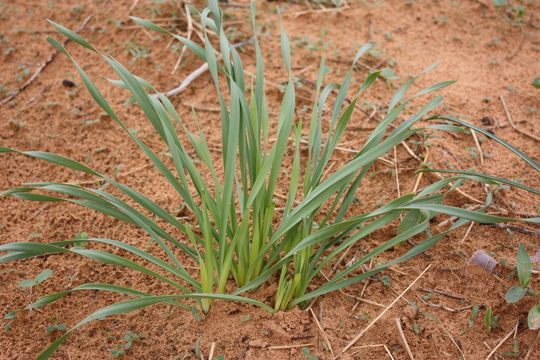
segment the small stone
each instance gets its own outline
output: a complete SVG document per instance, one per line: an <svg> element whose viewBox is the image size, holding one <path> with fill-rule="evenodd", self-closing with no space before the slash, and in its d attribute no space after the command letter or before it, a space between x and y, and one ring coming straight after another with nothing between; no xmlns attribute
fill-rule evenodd
<svg viewBox="0 0 540 360"><path fill-rule="evenodd" d="M63 86L68 87L75 87L76 85L75 83L69 80L63 80L62 83Z"/></svg>
<svg viewBox="0 0 540 360"><path fill-rule="evenodd" d="M267 343L261 339L257 339L255 340L249 341L249 343L248 343L250 347L260 348L264 348L268 346L268 343Z"/></svg>

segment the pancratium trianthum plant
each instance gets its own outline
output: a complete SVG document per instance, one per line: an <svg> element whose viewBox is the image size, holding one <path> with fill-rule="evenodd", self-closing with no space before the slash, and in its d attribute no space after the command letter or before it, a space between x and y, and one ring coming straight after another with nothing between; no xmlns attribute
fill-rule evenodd
<svg viewBox="0 0 540 360"><path fill-rule="evenodd" d="M215 300L237 301L255 305L272 312L288 309L322 295L359 282L391 266L419 254L439 241L450 231L469 222L494 223L515 220L442 204L444 193L468 179L486 183L512 185L539 195L539 191L518 183L473 172L459 171L414 193L407 194L365 213L351 215L349 209L368 170L377 159L416 133L430 128L440 131L453 131L471 128L502 144L539 171L540 165L518 150L488 132L452 117L426 115L441 103L441 96L435 96L416 113L402 121L400 114L412 100L450 85L452 81L439 83L424 89L409 98L404 97L417 77L410 78L391 98L383 118L356 154L337 169L329 170L329 162L352 116L359 97L378 77L379 71L369 73L349 104L346 99L350 91L354 65L371 45L361 47L341 83L323 85L327 66L321 61L316 82L316 93L309 120L304 123L295 117L295 88L291 70L289 41L283 29L281 33L281 53L288 76L280 106L276 129L272 130L265 90L263 57L256 35L253 40L256 57L256 74L248 87L240 54L228 40L223 29L222 13L216 0L209 0L208 8L200 13L200 23L204 33L204 44L200 45L140 18L131 19L148 29L175 37L207 64L219 100L221 127L222 173L218 173L203 131L192 133L169 99L144 79L131 73L114 58L98 50L78 34L58 24L51 23L60 33L103 58L120 78L112 82L128 90L167 148L171 162L156 153L128 128L83 69L57 39L49 38L50 43L71 59L93 99L140 148L193 215L193 223L184 222L140 192L80 163L60 155L36 151L23 151L0 147L0 153L19 153L94 176L122 193L122 199L100 188L53 182L29 183L2 194L35 201L72 202L140 227L155 241L166 256L166 260L127 243L105 238L95 238L48 243L18 242L0 245L0 263L48 254L73 253L106 263L139 271L177 289L177 295L159 295L112 284L90 283L40 298L26 309L47 305L74 291L99 290L123 294L131 298L100 309L74 326L45 350L38 358L47 359L73 330L91 321L161 303L192 309L184 299L192 299L205 314ZM393 221L401 221L397 234L329 278L319 279L321 270L337 261L348 248ZM361 266L385 251L423 232L426 238L399 258L378 265L368 272L358 271ZM249 297L249 291L270 280L278 282L272 305ZM432 218L439 213L460 218L449 230L432 235L428 230ZM293 153L286 199L279 200L274 197L280 178L284 176L285 156L290 149ZM180 251L198 263L198 275L189 271L176 254ZM158 224L158 219L180 230L185 236L177 239ZM417 121L445 120L426 127L414 127ZM210 31L218 37L220 58L210 39ZM107 244L110 251L92 249L92 243ZM255 32L255 7L251 6L252 25ZM329 100L331 92L337 92L333 105ZM117 249L122 249L127 256L116 255ZM301 153L300 144L307 147L307 153ZM228 94L222 93L224 81ZM540 222L537 218L521 220ZM236 285L230 290L231 278Z"/></svg>

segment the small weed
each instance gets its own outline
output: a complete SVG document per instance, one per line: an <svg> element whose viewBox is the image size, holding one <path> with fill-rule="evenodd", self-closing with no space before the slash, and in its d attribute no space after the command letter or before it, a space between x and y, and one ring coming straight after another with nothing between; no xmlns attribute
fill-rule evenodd
<svg viewBox="0 0 540 360"><path fill-rule="evenodd" d="M385 276L381 276L379 279L384 286L389 287L391 286L392 282L392 280L390 276L384 275Z"/></svg>
<svg viewBox="0 0 540 360"><path fill-rule="evenodd" d="M140 335L130 331L124 335L124 343L122 344L117 345L114 349L108 349L111 354L113 358L117 358L126 354L126 351L130 349L133 345L133 341L140 338L144 338L147 336L145 335Z"/></svg>
<svg viewBox="0 0 540 360"><path fill-rule="evenodd" d="M50 277L53 273L53 271L49 269L47 269L38 274L35 279L30 279L19 282L19 286L24 287L33 287L38 285L42 283Z"/></svg>
<svg viewBox="0 0 540 360"><path fill-rule="evenodd" d="M491 307L487 307L484 318L484 323L488 334L491 334L492 330L496 328L497 328L497 322L499 317L498 315L494 315Z"/></svg>
<svg viewBox="0 0 540 360"><path fill-rule="evenodd" d="M8 56L14 52L15 50L15 48L14 47L10 47L8 48L5 50L4 50L3 54L6 56Z"/></svg>
<svg viewBox="0 0 540 360"><path fill-rule="evenodd" d="M67 329L65 325L63 324L59 324L55 325L51 325L46 328L46 332L50 333L58 331L66 331Z"/></svg>
<svg viewBox="0 0 540 360"><path fill-rule="evenodd" d="M30 74L30 71L26 66L22 65L18 67L18 70L15 76L18 82L22 82L26 80Z"/></svg>
<svg viewBox="0 0 540 360"><path fill-rule="evenodd" d="M313 355L310 353L310 349L307 347L303 347L302 349L302 353L304 357L305 358L309 360L318 360L319 358L317 356Z"/></svg>
<svg viewBox="0 0 540 360"><path fill-rule="evenodd" d="M142 45L135 43L137 42L131 41L129 41L124 43L124 47L127 52L132 56L131 64L135 63L137 61L141 58L149 58L150 54L148 50Z"/></svg>
<svg viewBox="0 0 540 360"><path fill-rule="evenodd" d="M468 328L461 334L458 336L463 336L470 332L472 329L474 325L474 323L478 315L478 314L480 307L477 305L473 305L471 315L468 322Z"/></svg>
<svg viewBox="0 0 540 360"><path fill-rule="evenodd" d="M8 124L9 124L16 130L17 130L21 129L25 127L25 123L17 119L10 119L9 121L8 119ZM31 233L28 237L30 237Z"/></svg>
<svg viewBox="0 0 540 360"><path fill-rule="evenodd" d="M519 282L519 286L514 286L508 290L505 296L505 300L509 303L514 303L519 301L527 294L533 295L538 297L538 294L534 293L530 286L532 275L532 261L526 249L521 242L518 246L516 261L516 268ZM528 325L531 330L536 330L540 329L540 302L531 308L528 314Z"/></svg>

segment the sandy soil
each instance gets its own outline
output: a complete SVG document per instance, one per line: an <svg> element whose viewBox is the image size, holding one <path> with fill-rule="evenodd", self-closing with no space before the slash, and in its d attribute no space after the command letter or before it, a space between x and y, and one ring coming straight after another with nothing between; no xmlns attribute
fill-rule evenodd
<svg viewBox="0 0 540 360"><path fill-rule="evenodd" d="M388 287L375 279L320 298L313 306L313 313L298 309L273 315L247 305L217 302L209 315L199 319L188 312L161 305L86 325L72 335L54 355L54 359L112 359L111 352L129 331L140 335L123 359L196 359L195 348L207 358L214 343L214 355L230 359L332 359L328 344L336 354L383 310L390 303L430 264L430 270L344 355L343 359L388 359L409 358L397 331L398 318L415 359L483 359L510 332L518 326L511 338L505 341L492 358L524 358L532 345L529 359L540 358L540 345L533 345L537 333L527 329L526 314L534 303L531 296L515 305L506 304L503 296L507 288L518 283L512 268L518 243L523 242L531 254L539 248L539 236L475 224L466 235L462 228L422 255L381 274L392 278ZM377 46L358 68L355 81L361 82L371 68L386 68L398 78L377 81L363 100L367 111L387 103L398 85L436 61L441 64L418 81L416 90L438 81L457 80L456 84L442 91L445 103L437 112L456 116L492 131L540 162L539 141L510 127L501 99L521 131L540 137L540 91L529 85L540 73L540 3L536 1L511 1L525 7L525 16L519 20L494 7L490 0L415 1L351 0L349 7L320 9L316 3L262 2L257 6L269 83L279 84L285 77L280 58L277 7L281 8L282 22L291 39L295 76L314 81L320 56L325 53L332 70L329 80L339 80L359 45L371 40ZM44 37L53 31L46 18L76 29L92 15L81 33L99 48L110 53L162 91L175 87L201 63L188 53L175 73L170 75L178 58L179 43L136 27L127 15L151 18L185 33L187 25L178 1L84 0L43 1L16 0L0 2L0 100L21 87L54 52ZM171 212L180 206L178 199L111 119L103 115L88 95L67 58L59 54L25 89L0 107L0 145L23 150L49 151L69 156L138 189ZM110 282L156 293L169 291L145 276L70 255L45 257L4 264L0 268L0 307L2 315L30 304L39 296L89 282ZM39 203L0 197L0 243L19 241L53 242L68 239L81 232L123 241L151 250L154 246L142 230L71 204ZM0 320L0 359L32 359L61 332L46 332L48 325L73 325L89 313L122 297L95 292L76 293L38 311L20 313L17 319ZM432 167L472 168L540 188L540 177L521 161L492 141L480 138L484 159L483 165L471 135L446 135L431 139L431 146L414 149L419 157L427 156ZM362 203L351 211L362 211L414 188L419 163L401 147L397 148L399 182L387 167L377 164L358 195ZM152 147L163 149L140 110L125 105L126 93L114 88L104 78L113 76L100 59L70 42L67 47L96 81L124 121ZM84 182L92 179L17 154L0 155L0 190L5 190L30 181ZM208 73L195 80L184 93L171 98L181 115L188 119L191 104L197 107L203 128L210 130L219 119ZM537 216L540 199L520 190L501 190L494 199L495 211L514 217ZM357 110L340 146L358 150L377 121ZM226 7L227 30L239 42L250 36L248 8ZM493 274L464 268L469 257L481 248L503 263ZM391 237L396 228L388 227L367 238L349 255L359 254ZM53 269L53 277L32 290L18 286L19 281L32 278L45 269ZM483 324L487 306L498 316L497 325L489 334ZM248 45L241 51L248 71L254 71L254 49ZM462 187L468 195L483 200L486 195L480 184ZM282 96L279 88L268 85L270 106L276 109ZM309 84L298 89L299 103L308 105L313 96ZM455 205L471 204L471 200L455 192L446 201ZM380 261L400 255L411 248L406 244L384 255ZM211 144L219 147L218 133L208 132ZM424 186L437 179L426 174L419 185ZM263 298L272 291L269 284L256 295ZM334 161L338 164L346 160L349 153L343 151ZM470 318L474 304L480 308L475 319ZM457 298L429 291L438 289ZM540 285L536 274L532 286Z"/></svg>

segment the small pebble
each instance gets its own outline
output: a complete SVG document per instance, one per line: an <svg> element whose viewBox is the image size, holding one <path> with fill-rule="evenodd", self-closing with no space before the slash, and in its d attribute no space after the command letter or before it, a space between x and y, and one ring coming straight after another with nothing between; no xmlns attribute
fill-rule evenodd
<svg viewBox="0 0 540 360"><path fill-rule="evenodd" d="M75 83L69 80L63 80L62 83L63 86L68 87L74 87L76 86Z"/></svg>

